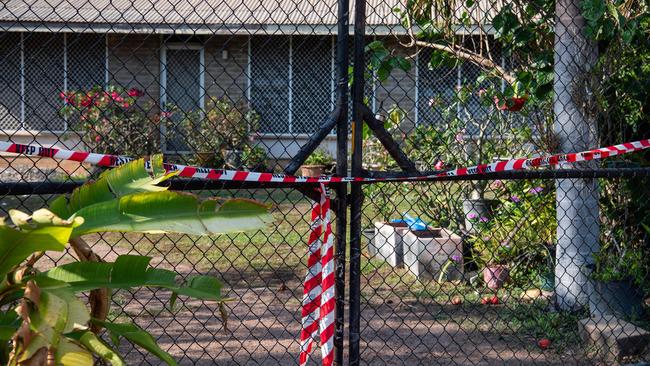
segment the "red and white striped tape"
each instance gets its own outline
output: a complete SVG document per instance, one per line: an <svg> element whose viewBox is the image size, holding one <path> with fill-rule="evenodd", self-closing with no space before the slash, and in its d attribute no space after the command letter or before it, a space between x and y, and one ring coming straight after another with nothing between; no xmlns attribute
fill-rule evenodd
<svg viewBox="0 0 650 366"><path fill-rule="evenodd" d="M321 184L319 188L321 193L320 202L313 203L311 229L309 239L309 254L307 264L308 268L304 283L304 292L302 304L302 328L300 338L300 353L299 360L300 366L304 366L307 362L314 342L319 336L322 362L322 366L330 366L333 362L333 349L335 306L335 288L333 234L332 236L329 193L325 185Z"/></svg>
<svg viewBox="0 0 650 366"><path fill-rule="evenodd" d="M331 225L329 193L325 184L345 182L433 180L437 178L451 176L462 176L531 169L537 167L601 159L617 155L625 154L650 148L650 139L646 139L587 151L533 158L523 158L449 170L431 175L403 178L385 178L379 179L352 177L301 177L281 174L261 173L196 167L174 164L164 164L165 169L169 171L180 171L179 177L214 180L260 182L301 183L320 183L321 199L313 205L309 244L308 269L304 284L304 293L302 307L302 328L300 336L300 366L306 365L315 339L320 339L322 365L329 366L333 363L333 345L335 308L333 238ZM68 150L7 142L0 142L0 152L4 152L52 158L60 160L69 160L101 166L111 167L121 165L134 159L129 157Z"/></svg>
<svg viewBox="0 0 650 366"><path fill-rule="evenodd" d="M202 179L228 181L291 183L326 183L385 181L407 181L434 180L438 178L452 176L462 176L521 170L563 163L571 163L601 159L613 156L625 154L650 148L650 138L576 153L560 154L543 157L514 159L486 164L458 168L429 175L400 178L374 178L322 176L318 177L305 177L281 174L250 172L189 166L177 164L164 164L165 168L169 171L180 171L179 177ZM69 160L101 166L111 167L121 165L134 159L130 157L77 151L34 145L17 144L10 142L0 142L0 152L5 152L53 158L59 160Z"/></svg>

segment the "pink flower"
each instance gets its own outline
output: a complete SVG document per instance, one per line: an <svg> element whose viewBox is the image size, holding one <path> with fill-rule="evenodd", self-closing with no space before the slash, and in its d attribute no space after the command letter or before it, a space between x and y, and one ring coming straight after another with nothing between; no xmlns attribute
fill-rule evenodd
<svg viewBox="0 0 650 366"><path fill-rule="evenodd" d="M487 92L487 90L482 88L483 89L479 89L478 93L477 93L479 97L483 97Z"/></svg>
<svg viewBox="0 0 650 366"><path fill-rule="evenodd" d="M477 218L479 216L475 213L469 213L467 216L468 219L472 220Z"/></svg>
<svg viewBox="0 0 650 366"><path fill-rule="evenodd" d="M164 111L160 113L161 118L170 118L173 114L173 112L169 111Z"/></svg>
<svg viewBox="0 0 650 366"><path fill-rule="evenodd" d="M439 160L438 161L435 165L434 168L437 170L443 170L445 167L445 165L443 161Z"/></svg>
<svg viewBox="0 0 650 366"><path fill-rule="evenodd" d="M461 129L455 136L455 140L459 143L463 143L464 141L464 136L466 132L466 130L465 129Z"/></svg>
<svg viewBox="0 0 650 366"><path fill-rule="evenodd" d="M95 138L95 142L100 142L101 140L101 136L99 135L98 134Z"/></svg>
<svg viewBox="0 0 650 366"><path fill-rule="evenodd" d="M126 102L124 102L123 105L124 108L128 108L130 107L130 103Z"/></svg>
<svg viewBox="0 0 650 366"><path fill-rule="evenodd" d="M114 91L110 93L112 99L117 103L122 103L124 100L122 96L117 92Z"/></svg>
<svg viewBox="0 0 650 366"><path fill-rule="evenodd" d="M128 90L127 94L131 97L139 97L144 96L144 91L141 90L136 88L132 88Z"/></svg>
<svg viewBox="0 0 650 366"><path fill-rule="evenodd" d="M498 189L503 187L504 185L503 181L499 180L495 180L491 183L490 187L493 189Z"/></svg>

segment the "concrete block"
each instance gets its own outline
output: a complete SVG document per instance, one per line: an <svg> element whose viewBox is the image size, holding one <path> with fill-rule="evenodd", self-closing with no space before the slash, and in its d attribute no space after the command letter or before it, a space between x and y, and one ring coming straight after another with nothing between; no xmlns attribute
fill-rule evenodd
<svg viewBox="0 0 650 366"><path fill-rule="evenodd" d="M624 320L618 318L612 315L605 315L601 317L593 317L580 320L578 326L580 335L584 342L593 344L596 348L599 355L613 362L619 361L625 357L640 355L650 343L650 332Z"/></svg>
<svg viewBox="0 0 650 366"><path fill-rule="evenodd" d="M404 262L403 236L408 230L407 224L403 223L375 222L375 234L373 240L370 240L368 246L370 255L375 259L379 259L384 260L394 267L402 267Z"/></svg>
<svg viewBox="0 0 650 366"><path fill-rule="evenodd" d="M446 280L458 280L462 278L463 265L462 261L463 253L462 238L446 229L438 228L430 228L429 230L419 231L408 231L404 237L404 262L407 268L419 279L438 279L441 270L448 260L454 257L460 258L460 262L455 266L450 266L447 275Z"/></svg>

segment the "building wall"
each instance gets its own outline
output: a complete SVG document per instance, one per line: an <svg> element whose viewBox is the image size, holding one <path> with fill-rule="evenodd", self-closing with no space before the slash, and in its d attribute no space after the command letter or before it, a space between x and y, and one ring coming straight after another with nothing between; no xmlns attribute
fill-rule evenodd
<svg viewBox="0 0 650 366"><path fill-rule="evenodd" d="M148 35L132 34L126 35L112 34L107 36L108 74L108 84L129 88L135 87L145 91L147 98L156 101L160 100L160 49L161 39L159 35Z"/></svg>
<svg viewBox="0 0 650 366"><path fill-rule="evenodd" d="M233 102L237 102L246 98L247 85L248 47L248 37L244 36L223 37L213 36L208 39L205 44L205 83L206 95L214 97L221 97L226 96Z"/></svg>
<svg viewBox="0 0 650 366"><path fill-rule="evenodd" d="M249 36L210 36L200 39L187 38L183 39L153 34L108 34L104 44L108 68L106 75L96 78L108 85L116 85L126 88L137 88L145 91L145 99L153 103L141 103L141 107L151 108L149 112L158 112L161 98L161 47L166 44L190 44L199 41L204 44L204 88L206 96L217 97L225 97L232 102L246 100L249 95ZM415 124L416 74L414 66L408 73L397 69L383 84L376 81L367 85L366 90L371 104L377 112L386 112L395 105L408 112L402 128L406 130ZM308 134L297 134L294 130L294 134L268 134L260 139L273 157L284 159L291 158L308 139ZM11 136L14 141L38 143L80 149L79 139L72 132L65 135L40 131L23 131ZM310 88L315 92L304 103L317 104L325 116L332 107L330 95L333 91L331 84L321 80L310 84L308 73L294 65L300 74L295 78L302 77L306 81L302 87L303 95ZM411 56L413 51L401 48L397 40L392 37L386 39L388 48L397 48L400 55ZM319 43L297 35L294 39L294 44L302 50ZM322 145L327 150L335 152L334 137ZM294 52L294 57L310 58L311 52ZM322 115L311 119L316 126L321 123ZM329 49L330 43L321 40L320 44ZM327 66L321 72L331 74ZM294 101L294 108L300 105ZM36 139L33 133L38 133ZM334 74L326 77L333 78Z"/></svg>

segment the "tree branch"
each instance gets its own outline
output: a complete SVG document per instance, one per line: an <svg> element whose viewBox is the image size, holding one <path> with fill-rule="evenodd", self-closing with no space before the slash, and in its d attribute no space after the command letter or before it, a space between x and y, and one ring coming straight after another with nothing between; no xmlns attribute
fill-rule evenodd
<svg viewBox="0 0 650 366"><path fill-rule="evenodd" d="M415 45L422 47L427 47L443 51L451 54L458 58L471 62L478 66L488 70L496 72L497 75L511 85L514 85L516 81L516 77L492 60L481 55L457 46L455 47L434 43L416 40Z"/></svg>
<svg viewBox="0 0 650 366"><path fill-rule="evenodd" d="M91 311L91 316L101 320L105 320L108 314L110 305L109 302L109 289L105 288L101 288L90 291L89 300ZM103 262L103 261L97 254L93 252L89 245L85 241L80 238L72 238L69 242L74 251L78 256L80 261ZM91 330L96 334L103 328L96 323L91 324Z"/></svg>

